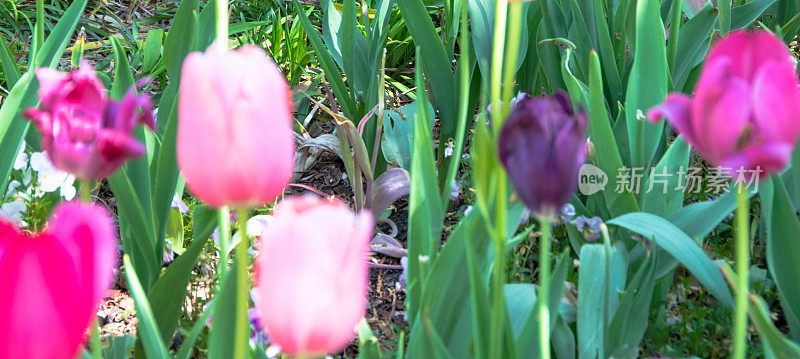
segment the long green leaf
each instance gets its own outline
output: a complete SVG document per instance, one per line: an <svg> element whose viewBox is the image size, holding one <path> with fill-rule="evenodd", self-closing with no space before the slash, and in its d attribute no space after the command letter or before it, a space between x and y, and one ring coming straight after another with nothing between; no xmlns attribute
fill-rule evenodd
<svg viewBox="0 0 800 359"><path fill-rule="evenodd" d="M139 336L142 340L145 351L148 358L164 359L169 358L167 351L159 334L157 326L152 313L151 307L148 302L145 293L128 256L126 254L123 259L127 281L131 293L134 299L137 315L139 319Z"/></svg>
<svg viewBox="0 0 800 359"><path fill-rule="evenodd" d="M590 56L589 92L588 112L589 116L589 137L594 144L595 152L594 163L604 172L608 179L603 194L609 211L612 216L618 216L626 213L638 211L639 207L634 194L629 191L619 192L615 190L615 183L610 179L616 176L623 164L618 146L611 127L611 119L606 108L603 92L603 86L598 55L593 52Z"/></svg>
<svg viewBox="0 0 800 359"><path fill-rule="evenodd" d="M664 218L648 213L631 213L611 220L607 223L625 228L643 236L668 252L688 269L721 303L729 308L733 308L733 298L719 270L698 245L684 232Z"/></svg>
<svg viewBox="0 0 800 359"><path fill-rule="evenodd" d="M785 315L791 329L793 338L797 339L800 335L798 331L800 327L800 280L798 280L797 272L800 267L800 259L797 255L800 251L800 239L797 235L800 231L800 222L796 214L796 210L792 203L785 185L779 176L773 176L771 189L774 189L771 199L765 197L764 189L762 189L762 203L772 203L771 210L764 210L764 216L766 228L767 255L767 261L770 273L777 286L778 292Z"/></svg>
<svg viewBox="0 0 800 359"><path fill-rule="evenodd" d="M657 149L661 139L664 125L663 121L656 124L650 123L644 119L642 114L651 107L663 101L667 93L667 83L668 67L666 55L666 47L665 30L660 15L658 0L641 0L636 2L636 30L634 54L634 58L627 89L625 109L628 133L631 146L631 167L642 167L647 168Z"/></svg>
<svg viewBox="0 0 800 359"><path fill-rule="evenodd" d="M397 3L416 46L423 49L421 60L415 63L422 66L432 89L431 93L432 101L438 113L442 128L441 138L452 138L456 127L457 104L458 100L451 60L435 29L426 9L421 0L398 0Z"/></svg>

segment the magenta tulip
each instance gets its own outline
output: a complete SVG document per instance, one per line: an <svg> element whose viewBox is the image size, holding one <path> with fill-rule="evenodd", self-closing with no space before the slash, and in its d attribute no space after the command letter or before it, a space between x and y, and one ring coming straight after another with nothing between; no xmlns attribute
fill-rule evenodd
<svg viewBox="0 0 800 359"><path fill-rule="evenodd" d="M265 229L260 239L260 255L256 262L258 273L256 288L259 295L256 306L270 338L288 354L303 356L318 356L339 351L347 345L354 336L354 328L363 316L366 308L366 297L368 288L367 263L368 245L374 225L372 216L367 210L355 215L342 201L305 197L287 198L276 206L272 222Z"/></svg>
<svg viewBox="0 0 800 359"><path fill-rule="evenodd" d="M84 336L113 278L117 247L112 220L106 210L96 205L67 201L54 210L46 230L38 235L25 234L12 224L0 222L0 359L24 358L35 359L70 359L75 357L84 340Z"/></svg>
<svg viewBox="0 0 800 359"><path fill-rule="evenodd" d="M781 40L773 34L764 31L752 32L739 31L732 33L714 46L710 52L693 98L681 93L671 93L665 102L651 109L648 114L649 119L658 120L664 117L713 165L725 167L733 174L740 170L760 171L762 176L779 171L788 164L792 151L800 133L800 89L793 56Z"/></svg>
<svg viewBox="0 0 800 359"><path fill-rule="evenodd" d="M61 72L48 68L37 69L36 73L40 86L38 94L40 99L40 107L26 109L22 114L36 124L42 134L42 145L51 161L57 168L75 175L80 178L95 180L109 176L127 160L143 155L146 150L143 144L132 137L132 130L139 123L155 128L150 99L147 95L137 95L132 88L120 102L109 99L102 84L88 63L83 62L80 68L70 73Z"/></svg>
<svg viewBox="0 0 800 359"><path fill-rule="evenodd" d="M272 201L280 194L291 177L294 160L290 89L280 70L260 48L245 45L239 51L219 52L214 46L205 53L193 53L187 56L183 66L180 89L177 147L177 160L189 188L197 197L214 206L250 207Z"/></svg>

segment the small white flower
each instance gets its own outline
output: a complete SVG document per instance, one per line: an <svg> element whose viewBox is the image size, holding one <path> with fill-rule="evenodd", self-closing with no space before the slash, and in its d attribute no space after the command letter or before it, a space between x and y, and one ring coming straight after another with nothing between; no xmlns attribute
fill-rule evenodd
<svg viewBox="0 0 800 359"><path fill-rule="evenodd" d="M454 148L454 144L451 142L447 144L444 150L444 157L447 158L452 156L453 154Z"/></svg>
<svg viewBox="0 0 800 359"><path fill-rule="evenodd" d="M183 214L189 213L189 208L187 204L182 200L182 193L175 193L175 194L172 200L171 207L172 208L176 208L181 213L185 213Z"/></svg>
<svg viewBox="0 0 800 359"><path fill-rule="evenodd" d="M18 153L14 162L13 167L14 170L21 170L25 168L27 166L28 162L28 156L24 151L26 147L25 141L23 140Z"/></svg>
<svg viewBox="0 0 800 359"><path fill-rule="evenodd" d="M468 205L465 209L464 212L464 216L470 215L468 214L472 211L473 207L472 205Z"/></svg>
<svg viewBox="0 0 800 359"><path fill-rule="evenodd" d="M20 200L17 200L3 204L0 207L0 217L1 217L10 221L17 224L25 224L22 220L22 216L27 210L27 205L24 201Z"/></svg>
<svg viewBox="0 0 800 359"><path fill-rule="evenodd" d="M21 184L20 182L16 180L12 180L9 184L5 195L4 198L9 198L13 196L18 192L18 188L22 185Z"/></svg>
<svg viewBox="0 0 800 359"><path fill-rule="evenodd" d="M76 195L76 190L73 184L75 179L74 175L68 173L55 168L49 160L44 152L36 152L31 155L31 168L38 173L38 184L37 189L45 193L49 193L60 189L60 195L67 200L71 200Z"/></svg>
<svg viewBox="0 0 800 359"><path fill-rule="evenodd" d="M249 237L260 237L263 233L264 229L270 224L273 218L271 215L256 215L247 220L247 233Z"/></svg>

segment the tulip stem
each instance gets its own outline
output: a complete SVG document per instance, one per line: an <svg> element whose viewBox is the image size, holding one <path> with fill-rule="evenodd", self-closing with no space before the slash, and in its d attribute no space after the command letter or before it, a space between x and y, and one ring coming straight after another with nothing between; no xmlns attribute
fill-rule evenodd
<svg viewBox="0 0 800 359"><path fill-rule="evenodd" d="M218 46L221 51L227 51L228 29L228 15L227 0L216 0L216 42L217 42L216 46Z"/></svg>
<svg viewBox="0 0 800 359"><path fill-rule="evenodd" d="M102 359L102 344L100 336L100 326L99 322L96 317L92 324L91 348L92 358L95 359Z"/></svg>
<svg viewBox="0 0 800 359"><path fill-rule="evenodd" d="M217 266L217 277L220 286L227 270L229 258L230 234L230 210L228 206L224 206L219 209L218 214L219 247L220 249L219 260Z"/></svg>
<svg viewBox="0 0 800 359"><path fill-rule="evenodd" d="M499 134L501 127L498 125L502 122L505 111L503 110L508 103L501 104L501 95L502 65L503 59L500 55L493 58L491 65L490 90L490 97L492 109L491 118L495 135L495 137ZM503 54L505 45L506 24L508 5L508 0L499 0L496 2L495 15L495 20L493 44L493 54Z"/></svg>
<svg viewBox="0 0 800 359"><path fill-rule="evenodd" d="M79 197L82 202L86 202L86 203L90 202L91 196L91 191L90 180L86 180L80 179L79 181L78 179L79 185Z"/></svg>
<svg viewBox="0 0 800 359"><path fill-rule="evenodd" d="M248 250L250 246L249 238L247 235L247 222L249 215L249 211L245 208L236 208L239 237L239 242L236 248L236 275L237 279L236 292L236 301L237 305L235 317L235 331L234 354L234 359L241 359L246 358L249 346L248 344L250 335L249 319L247 313L249 302L250 280L248 270L250 262Z"/></svg>
<svg viewBox="0 0 800 359"><path fill-rule="evenodd" d="M548 304L549 299L550 271L550 243L552 235L551 234L551 217L544 216L539 218L541 227L540 246L539 250L540 254L539 269L539 290L538 301L540 334L539 341L540 354L539 359L550 359L550 324Z"/></svg>
<svg viewBox="0 0 800 359"><path fill-rule="evenodd" d="M738 277L735 306L734 359L741 359L745 357L747 325L747 312L749 292L749 209L749 198L746 187L740 183L737 187L737 207L735 219L736 233L736 270Z"/></svg>

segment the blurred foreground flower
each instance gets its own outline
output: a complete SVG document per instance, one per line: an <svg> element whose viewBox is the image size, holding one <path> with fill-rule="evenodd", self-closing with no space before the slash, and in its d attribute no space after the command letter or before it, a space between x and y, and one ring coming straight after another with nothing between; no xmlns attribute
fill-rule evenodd
<svg viewBox="0 0 800 359"><path fill-rule="evenodd" d="M319 199L311 197L293 197L280 202L274 212L274 217L261 236L260 255L257 260L258 278L255 283L258 296L256 304L261 320L274 344L278 344L287 354L306 356L319 356L340 350L348 344L354 335L354 328L364 315L368 282L366 257L373 226L372 215L368 212L353 214L346 205L338 200Z"/></svg>
<svg viewBox="0 0 800 359"><path fill-rule="evenodd" d="M0 358L23 358L70 359L75 357L84 340L84 336L113 277L117 246L115 239L113 223L105 209L91 204L68 202L60 205L54 210L47 228L43 233L32 235L22 232L12 224L0 222L0 306Z"/></svg>
<svg viewBox="0 0 800 359"><path fill-rule="evenodd" d="M155 128L150 99L147 95L137 95L134 89L130 90L120 102L109 99L102 84L88 62L83 62L80 68L70 73L65 73L49 68L42 68L35 70L40 86L38 94L41 102L40 108L27 108L22 114L36 124L42 134L42 146L55 167L73 174L82 179L96 180L109 176L128 159L138 157L145 153L146 147L131 135L133 129L139 123Z"/></svg>
<svg viewBox="0 0 800 359"><path fill-rule="evenodd" d="M570 99L563 93L559 92L547 97L522 98L511 111L501 131L498 142L499 148L499 156L517 193L523 202L538 216L554 217L574 193L577 186L579 168L585 161L585 131L587 120L584 110L574 111Z"/></svg>
<svg viewBox="0 0 800 359"><path fill-rule="evenodd" d="M280 70L260 48L245 45L238 51L220 52L214 46L205 53L196 52L188 55L183 65L179 105L179 121L177 139L177 161L190 190L203 201L214 206L251 207L272 201L280 194L290 178L294 163L290 89Z"/></svg>
<svg viewBox="0 0 800 359"><path fill-rule="evenodd" d="M711 164L728 168L735 172L741 168L749 170L761 170L762 177L778 171L787 165L800 131L800 91L794 58L790 51L778 37L765 31L751 32L740 31L732 33L714 46L710 52L692 98L682 93L673 93L668 95L665 102L651 109L648 113L649 119L658 120L665 117Z"/></svg>

